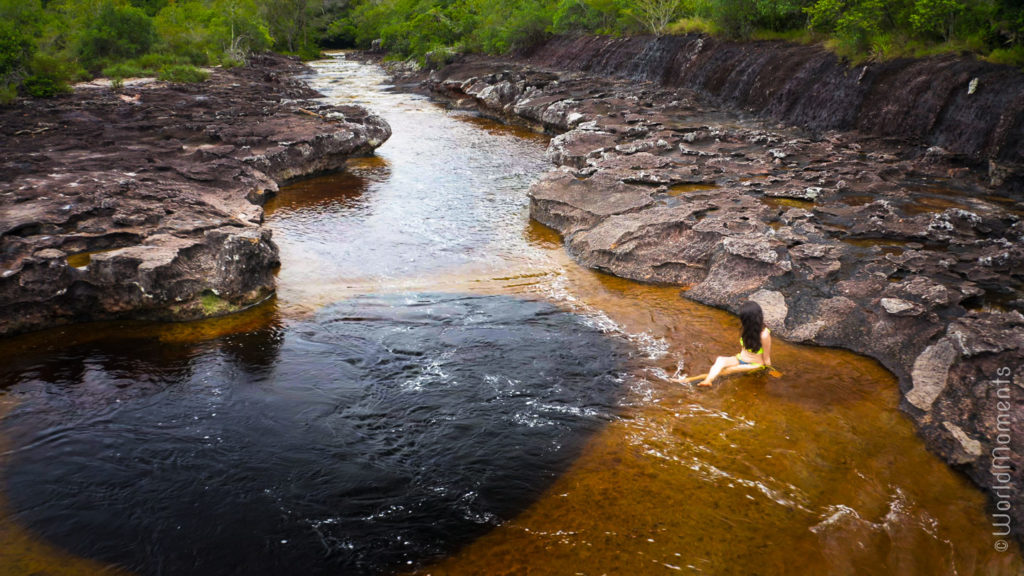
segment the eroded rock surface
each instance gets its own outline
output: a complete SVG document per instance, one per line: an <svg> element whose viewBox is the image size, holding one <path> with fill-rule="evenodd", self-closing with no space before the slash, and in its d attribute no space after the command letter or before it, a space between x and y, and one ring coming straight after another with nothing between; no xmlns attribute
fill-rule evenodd
<svg viewBox="0 0 1024 576"><path fill-rule="evenodd" d="M328 106L313 100L319 95L296 78L307 70L296 61L264 55L245 68L213 71L210 81L195 85L148 84L124 89L121 95L107 88L79 88L74 95L53 100L25 102L0 111L4 137L0 155L0 336L66 323L117 318L188 319L230 312L257 303L273 293L278 254L269 230L262 227L262 204L285 181L320 172L342 169L347 158L369 152L390 137L390 129L382 119L356 106Z"/></svg>
<svg viewBox="0 0 1024 576"><path fill-rule="evenodd" d="M953 154L910 137L897 138L840 131L804 132L708 105L704 93L642 81L643 69L620 77L596 76L508 61L464 59L432 73L424 83L433 94L501 119L528 123L556 133L547 152L556 167L540 178L530 191L532 217L560 232L570 253L584 265L634 280L685 285L687 298L734 311L746 297L761 302L772 331L788 340L847 348L879 360L899 377L904 409L913 419L930 448L995 494L992 467L995 452L1015 482L1015 528L1024 525L1024 321L1024 202L1009 182L992 182L982 146L967 154ZM586 68L563 53L566 68ZM1001 150L992 161L1009 161ZM599 61L593 53L578 58Z"/></svg>

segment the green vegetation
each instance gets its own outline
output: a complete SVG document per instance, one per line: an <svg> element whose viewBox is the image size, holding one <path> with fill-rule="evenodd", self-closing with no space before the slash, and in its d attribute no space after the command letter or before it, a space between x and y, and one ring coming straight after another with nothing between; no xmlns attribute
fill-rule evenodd
<svg viewBox="0 0 1024 576"><path fill-rule="evenodd" d="M523 49L556 34L655 34L700 32L740 39L783 39L800 42L823 43L852 62L968 50L997 63L1024 66L1024 0L407 0L0 0L0 104L12 101L18 94L45 98L67 90L68 83L101 73L118 81L131 76L157 75L176 81L201 79L197 66L240 66L252 52L274 50L310 58L318 55L321 47L371 47L376 43L393 58L414 58L430 66L442 64L459 52L503 53Z"/></svg>
<svg viewBox="0 0 1024 576"><path fill-rule="evenodd" d="M205 81L209 76L208 72L191 65L183 64L167 65L159 70L158 77L160 80L178 83L196 83Z"/></svg>
<svg viewBox="0 0 1024 576"><path fill-rule="evenodd" d="M222 298L214 290L205 290L200 296L200 304L202 311L204 317L211 317L223 315L238 311L238 306L234 305L230 302Z"/></svg>
<svg viewBox="0 0 1024 576"><path fill-rule="evenodd" d="M17 96L49 97L68 90L69 83L102 74L120 82L125 77L157 75L170 81L200 81L204 76L197 67L218 65L231 66L243 64L251 53L269 50L315 57L331 23L343 14L348 0L279 0L274 2L254 0L0 0L0 104L12 102Z"/></svg>
<svg viewBox="0 0 1024 576"><path fill-rule="evenodd" d="M583 33L612 34L704 32L736 39L778 38L801 42L822 42L851 61L971 51L997 62L1024 66L1024 2L1017 0L554 0L355 0L345 16L332 24L327 33L337 43L366 48L379 38L381 47L395 57L416 57L423 63L436 59L436 55L462 51L506 52L522 48L552 35Z"/></svg>

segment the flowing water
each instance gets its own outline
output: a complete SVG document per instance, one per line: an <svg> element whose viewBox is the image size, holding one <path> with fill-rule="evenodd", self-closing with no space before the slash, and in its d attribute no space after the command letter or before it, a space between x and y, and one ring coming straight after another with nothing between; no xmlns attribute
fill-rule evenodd
<svg viewBox="0 0 1024 576"><path fill-rule="evenodd" d="M679 288L638 284L582 269L567 256L556 233L528 221L526 188L545 168L545 137L442 108L421 97L385 90L380 70L339 57L319 63L312 81L331 101L361 103L385 115L395 134L373 157L351 160L348 171L292 185L266 206L282 258L277 299L259 308L223 319L175 325L115 324L59 329L0 342L0 574L731 574L1021 574L1017 552L997 552L982 493L927 452L899 411L895 379L873 361L840 351L776 343L772 357L785 375L725 378L710 391L664 381L674 371L701 372L713 356L735 349L739 323L730 315L681 299Z"/></svg>

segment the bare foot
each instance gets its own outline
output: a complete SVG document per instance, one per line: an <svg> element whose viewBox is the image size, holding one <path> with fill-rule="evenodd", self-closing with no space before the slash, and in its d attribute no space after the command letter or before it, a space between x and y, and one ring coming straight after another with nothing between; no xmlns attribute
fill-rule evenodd
<svg viewBox="0 0 1024 576"><path fill-rule="evenodd" d="M698 383L698 386L705 387L709 387L713 385L712 381L707 380L703 380Z"/></svg>

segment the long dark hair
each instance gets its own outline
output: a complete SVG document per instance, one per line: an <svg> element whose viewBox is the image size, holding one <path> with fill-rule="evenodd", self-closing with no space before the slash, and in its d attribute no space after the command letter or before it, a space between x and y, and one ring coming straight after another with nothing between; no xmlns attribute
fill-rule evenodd
<svg viewBox="0 0 1024 576"><path fill-rule="evenodd" d="M764 327L763 313L761 308L756 302L748 301L740 306L739 315L742 326L741 336L743 347L752 352L762 349L761 337L761 333Z"/></svg>

